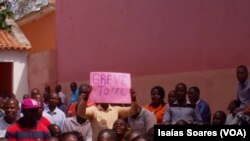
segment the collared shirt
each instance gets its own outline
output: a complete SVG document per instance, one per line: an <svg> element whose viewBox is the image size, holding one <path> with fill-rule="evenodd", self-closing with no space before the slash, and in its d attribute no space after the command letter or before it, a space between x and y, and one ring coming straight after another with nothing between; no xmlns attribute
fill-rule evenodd
<svg viewBox="0 0 250 141"><path fill-rule="evenodd" d="M198 111L194 108L190 107L188 103L186 103L186 106L180 106L177 101L174 104L174 106L168 108L167 111L165 111L163 119L163 122L170 122L171 124L175 124L177 121L182 120L194 122L202 122L202 120L201 116Z"/></svg>
<svg viewBox="0 0 250 141"><path fill-rule="evenodd" d="M155 108L149 104L150 105L146 105L144 108L148 110L153 113L154 113L155 116L157 120L157 123L162 123L163 118L164 114L164 113L166 110L168 105L166 104L158 106L160 107Z"/></svg>
<svg viewBox="0 0 250 141"><path fill-rule="evenodd" d="M49 113L44 110L42 114L42 116L46 118L51 124L52 122L52 120L50 114L47 114Z"/></svg>
<svg viewBox="0 0 250 141"><path fill-rule="evenodd" d="M106 129L112 129L113 125L113 124L118 118L119 117L128 117L130 114L130 107L126 107L114 106L109 105L109 107L106 111L102 109L103 108L99 105L95 105L86 108L86 115L85 115L90 121L92 126L93 134L93 140L96 140L98 134L101 130Z"/></svg>
<svg viewBox="0 0 250 141"><path fill-rule="evenodd" d="M196 110L198 110L201 116L203 123L208 125L211 124L211 114L210 107L204 100L200 99L199 99L196 104Z"/></svg>
<svg viewBox="0 0 250 141"><path fill-rule="evenodd" d="M152 113L146 109L142 108L139 114L136 118L129 117L128 120L129 126L130 124L131 130L132 132L137 131L144 135L146 135L150 128L152 128L157 122L156 123L156 118L153 113Z"/></svg>
<svg viewBox="0 0 250 141"><path fill-rule="evenodd" d="M237 96L240 101L240 108L245 108L250 102L250 79L247 79L242 87L241 83L240 85L239 83L238 88Z"/></svg>
<svg viewBox="0 0 250 141"><path fill-rule="evenodd" d="M196 103L196 106L201 100L200 98Z"/></svg>
<svg viewBox="0 0 250 141"><path fill-rule="evenodd" d="M75 115L74 117L70 117L65 120L62 128L62 132L79 131L77 132L81 133L84 141L92 141L92 128L90 123L89 120L87 120L82 124L78 123Z"/></svg>
<svg viewBox="0 0 250 141"><path fill-rule="evenodd" d="M49 114L49 121L50 119L52 124L56 124L61 127L62 127L63 123L66 118L65 113L60 110L60 109L56 107L54 111L50 111L48 107L47 106L44 110L45 112Z"/></svg>

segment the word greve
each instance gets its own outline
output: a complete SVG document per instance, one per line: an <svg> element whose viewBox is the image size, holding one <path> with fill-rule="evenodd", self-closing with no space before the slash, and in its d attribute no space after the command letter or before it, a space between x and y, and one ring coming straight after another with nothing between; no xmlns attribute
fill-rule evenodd
<svg viewBox="0 0 250 141"><path fill-rule="evenodd" d="M120 74L118 75L114 73L103 73L93 72L91 75L91 81L93 84L91 85L106 86L129 86L130 84L130 80L127 74Z"/></svg>
<svg viewBox="0 0 250 141"><path fill-rule="evenodd" d="M91 92L89 100L96 103L131 103L130 93L131 83L131 78L129 73L106 72L91 72L90 75L90 83L92 87L92 92Z"/></svg>

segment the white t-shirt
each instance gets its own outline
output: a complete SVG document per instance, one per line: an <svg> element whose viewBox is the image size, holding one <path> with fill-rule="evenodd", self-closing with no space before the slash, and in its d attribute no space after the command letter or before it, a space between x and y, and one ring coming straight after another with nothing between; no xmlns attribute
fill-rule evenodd
<svg viewBox="0 0 250 141"><path fill-rule="evenodd" d="M66 97L64 93L63 92L59 92L58 95L61 99L62 103L66 104Z"/></svg>
<svg viewBox="0 0 250 141"><path fill-rule="evenodd" d="M5 137L6 130L8 126L9 126L11 125L7 123L4 119L4 117L1 117L0 120L0 138Z"/></svg>

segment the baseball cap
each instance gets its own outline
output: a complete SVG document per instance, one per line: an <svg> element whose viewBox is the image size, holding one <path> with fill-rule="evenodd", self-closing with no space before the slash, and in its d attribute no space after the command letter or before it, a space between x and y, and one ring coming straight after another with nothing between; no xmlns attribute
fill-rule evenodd
<svg viewBox="0 0 250 141"><path fill-rule="evenodd" d="M40 102L30 98L26 98L28 99L24 99L21 106L22 109L28 109L37 108L41 108L41 106Z"/></svg>

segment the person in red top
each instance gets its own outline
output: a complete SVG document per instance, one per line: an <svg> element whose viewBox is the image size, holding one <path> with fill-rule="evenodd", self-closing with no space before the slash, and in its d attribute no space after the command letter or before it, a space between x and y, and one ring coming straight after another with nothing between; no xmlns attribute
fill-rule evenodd
<svg viewBox="0 0 250 141"><path fill-rule="evenodd" d="M24 100L23 101L21 107L21 108L23 115L17 122L8 127L6 133L5 137L10 141L38 141L36 140L43 141L48 141L50 137L49 129L42 124L39 124L37 120L39 115L39 108L41 108L41 104L37 101L33 99L29 98Z"/></svg>
<svg viewBox="0 0 250 141"><path fill-rule="evenodd" d="M162 123L163 118L164 114L165 110L166 112L167 105L164 100L165 96L165 90L160 86L156 86L151 89L151 101L152 101L148 106L147 104L144 108L154 113L155 117L156 117L157 121L158 124Z"/></svg>
<svg viewBox="0 0 250 141"><path fill-rule="evenodd" d="M39 123L45 124L44 125L48 128L51 124L52 123L48 120L48 116L46 119L45 115L44 111L43 113L44 109L43 104L44 106L43 102L39 103L41 104L41 108L39 108L39 114L38 119Z"/></svg>

